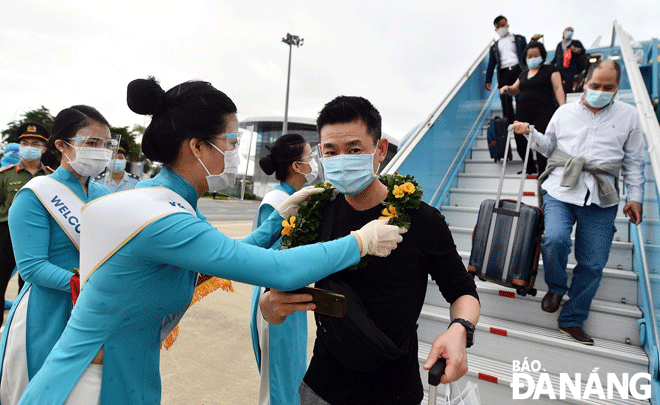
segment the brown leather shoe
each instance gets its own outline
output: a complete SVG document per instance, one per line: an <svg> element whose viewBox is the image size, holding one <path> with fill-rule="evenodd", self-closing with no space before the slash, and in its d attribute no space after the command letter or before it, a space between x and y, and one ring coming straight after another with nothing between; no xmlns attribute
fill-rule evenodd
<svg viewBox="0 0 660 405"><path fill-rule="evenodd" d="M553 313L557 311L559 307L562 300L563 295L557 295L551 292L547 292L542 301L542 310L546 312Z"/></svg>
<svg viewBox="0 0 660 405"><path fill-rule="evenodd" d="M560 331L569 336L574 340L579 343L587 345L594 345L594 340L587 334L586 334L582 328L577 326L570 326L568 327L559 327Z"/></svg>

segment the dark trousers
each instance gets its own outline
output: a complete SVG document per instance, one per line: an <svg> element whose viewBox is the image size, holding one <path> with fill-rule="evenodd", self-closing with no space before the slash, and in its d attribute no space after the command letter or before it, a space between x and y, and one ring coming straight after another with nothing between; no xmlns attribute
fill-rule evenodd
<svg viewBox="0 0 660 405"><path fill-rule="evenodd" d="M552 106L540 107L532 107L520 104L516 112L516 120L523 122L527 122L533 125L538 132L545 133L548 124L556 108ZM537 152L532 151L527 165L526 172L530 174L538 172L539 175L545 171L547 164L547 158ZM517 146L517 150L520 158L524 161L528 141L524 135L515 133L514 134Z"/></svg>
<svg viewBox="0 0 660 405"><path fill-rule="evenodd" d="M498 87L501 88L506 85L513 85L522 71L520 65L516 65L510 68L498 69ZM503 116L507 118L510 124L514 123L515 113L513 105L513 96L502 94L500 95L503 111Z"/></svg>

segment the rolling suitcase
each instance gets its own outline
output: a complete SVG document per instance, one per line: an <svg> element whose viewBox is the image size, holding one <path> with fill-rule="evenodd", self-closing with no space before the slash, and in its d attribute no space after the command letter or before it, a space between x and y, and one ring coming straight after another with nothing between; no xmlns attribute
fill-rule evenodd
<svg viewBox="0 0 660 405"><path fill-rule="evenodd" d="M490 121L487 131L487 139L490 156L497 162L505 156L508 121L506 118L496 117Z"/></svg>
<svg viewBox="0 0 660 405"><path fill-rule="evenodd" d="M473 241L468 270L479 278L505 286L515 288L519 295L536 295L535 282L540 250L540 242L543 226L543 210L522 203L523 190L526 173L522 171L517 201L501 200L501 196L507 160L503 160L496 200L489 199L482 202L479 210L478 219L473 234ZM527 147L523 167L526 167L530 155L532 126L530 126L530 140ZM514 133L510 126L506 144L507 152L509 148L509 139Z"/></svg>

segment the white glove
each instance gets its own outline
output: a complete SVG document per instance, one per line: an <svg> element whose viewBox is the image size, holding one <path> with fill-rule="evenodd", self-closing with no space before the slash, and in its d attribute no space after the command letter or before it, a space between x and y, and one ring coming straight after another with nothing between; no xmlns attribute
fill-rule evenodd
<svg viewBox="0 0 660 405"><path fill-rule="evenodd" d="M297 215L298 208L301 203L306 200L313 195L317 193L325 191L325 189L323 188L312 186L308 186L296 192L281 203L277 209L279 213L282 218L288 220L292 216Z"/></svg>
<svg viewBox="0 0 660 405"><path fill-rule="evenodd" d="M360 253L362 257L368 254L381 257L386 257L396 248L398 243L404 238L400 235L408 231L404 228L400 228L394 225L387 225L389 219L378 219L370 222L365 225L359 230L350 233L361 241Z"/></svg>

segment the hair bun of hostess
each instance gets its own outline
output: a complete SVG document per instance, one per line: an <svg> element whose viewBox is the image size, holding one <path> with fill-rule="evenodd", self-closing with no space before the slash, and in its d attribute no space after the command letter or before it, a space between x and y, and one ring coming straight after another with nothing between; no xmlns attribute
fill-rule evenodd
<svg viewBox="0 0 660 405"><path fill-rule="evenodd" d="M127 88L127 103L129 108L135 113L143 115L153 115L161 109L164 101L164 91L154 77L150 77L147 79L137 79L130 82Z"/></svg>
<svg viewBox="0 0 660 405"><path fill-rule="evenodd" d="M276 163L272 155L273 154L269 154L263 157L259 160L259 164L261 168L264 172L265 174L270 175L274 173L276 169Z"/></svg>

